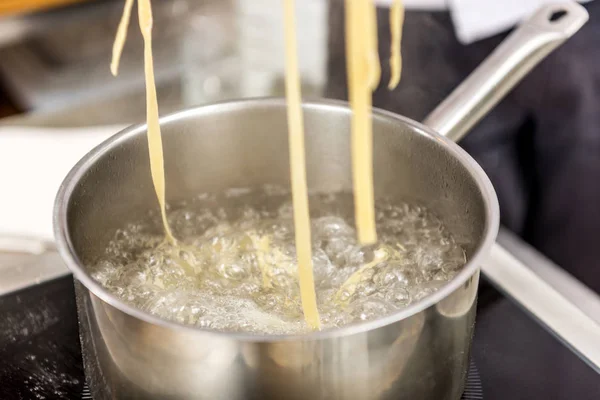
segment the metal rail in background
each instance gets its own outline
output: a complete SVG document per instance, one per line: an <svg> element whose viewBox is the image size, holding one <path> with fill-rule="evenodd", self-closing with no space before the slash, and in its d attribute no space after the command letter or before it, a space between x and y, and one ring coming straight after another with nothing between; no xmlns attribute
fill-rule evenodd
<svg viewBox="0 0 600 400"><path fill-rule="evenodd" d="M567 299L577 306L580 310L599 324L600 324L600 296L588 287L554 263L507 229L501 228L497 241L501 245L513 255Z"/></svg>
<svg viewBox="0 0 600 400"><path fill-rule="evenodd" d="M560 340L596 371L600 374L600 327L598 310L600 309L600 297L571 276L522 243L504 233L499 240L516 250L515 255L498 243L493 246L491 254L482 266L482 271L488 280ZM525 259L533 264L527 265L521 260Z"/></svg>

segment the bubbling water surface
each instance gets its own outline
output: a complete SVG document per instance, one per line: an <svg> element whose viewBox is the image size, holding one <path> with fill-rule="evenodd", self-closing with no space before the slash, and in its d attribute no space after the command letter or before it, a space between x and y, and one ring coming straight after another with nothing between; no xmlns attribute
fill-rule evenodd
<svg viewBox="0 0 600 400"><path fill-rule="evenodd" d="M150 215L146 220L128 225L116 232L103 257L91 267L92 276L108 290L132 306L168 320L214 330L266 334L285 334L304 333L310 330L303 320L297 271L292 210L289 193L274 187L258 190L234 190L218 195L204 195L170 207L169 222L179 243L176 247L164 240L159 215ZM354 227L352 197L351 193L325 194L310 197L314 272L318 306L323 329L339 327L355 322L370 320L393 313L431 294L455 276L466 262L464 250L456 243L439 218L425 208L411 203L380 201L376 206L379 243L369 246L358 245Z"/></svg>

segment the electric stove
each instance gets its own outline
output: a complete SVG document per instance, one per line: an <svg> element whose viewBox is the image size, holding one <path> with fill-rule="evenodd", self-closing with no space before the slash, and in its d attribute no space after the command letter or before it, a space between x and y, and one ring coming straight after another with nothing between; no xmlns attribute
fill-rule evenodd
<svg viewBox="0 0 600 400"><path fill-rule="evenodd" d="M487 284L482 281L471 364L463 400L487 399L560 399L597 400L600 396L600 376L527 315ZM0 399L91 399L86 386L81 354L72 276L66 276L61 278L0 297Z"/></svg>

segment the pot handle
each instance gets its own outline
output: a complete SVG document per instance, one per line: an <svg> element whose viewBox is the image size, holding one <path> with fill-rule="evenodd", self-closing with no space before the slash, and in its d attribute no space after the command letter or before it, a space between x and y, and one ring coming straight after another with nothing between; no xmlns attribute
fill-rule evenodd
<svg viewBox="0 0 600 400"><path fill-rule="evenodd" d="M498 46L488 58L439 105L426 117L424 124L454 141L458 141L498 103L518 82L542 60L574 34L587 22L589 15L584 7L575 2L567 2L542 6L539 10L526 20L503 42Z"/></svg>

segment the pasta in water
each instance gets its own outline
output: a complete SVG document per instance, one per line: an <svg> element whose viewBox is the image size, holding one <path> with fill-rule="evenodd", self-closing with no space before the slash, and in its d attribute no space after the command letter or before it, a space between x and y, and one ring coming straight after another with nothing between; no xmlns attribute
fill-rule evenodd
<svg viewBox="0 0 600 400"><path fill-rule="evenodd" d="M294 12L295 0L284 0L284 11L286 54L286 94L287 98L290 162L295 232L295 238L301 298L305 319L311 328L316 329L320 328L313 274L310 223L306 176L303 116L301 105L300 78L298 73L296 29Z"/></svg>
<svg viewBox="0 0 600 400"><path fill-rule="evenodd" d="M349 99L352 110L351 132L352 138L352 162L356 229L359 245L375 244L377 240L373 180L373 155L371 111L372 105L372 93L380 84L381 70L378 51L376 6L371 0L346 0L346 43ZM283 0L287 113L289 136L292 204L296 253L302 311L307 325L312 329L321 329L314 278L311 232L306 176L304 134L300 84L297 55L297 45L294 0ZM151 174L161 214L162 223L168 244L186 252L185 246L177 241L172 233L166 211L166 194L163 152L152 56L152 12L150 0L138 0L138 19L144 42L144 62L146 86L147 129ZM390 61L391 73L389 88L394 89L400 80L401 68L400 48L401 32L404 16L401 0L395 0L390 13L392 44ZM263 288L271 288L274 264L264 261L264 255L274 252L269 237L249 232L248 237L257 252L257 260L262 277ZM134 0L125 0L123 13L115 39L110 69L113 75L117 75L120 59L126 38ZM345 295L352 296L362 278L377 262L390 255L380 248L372 260L366 262L339 287L332 301L340 301Z"/></svg>

